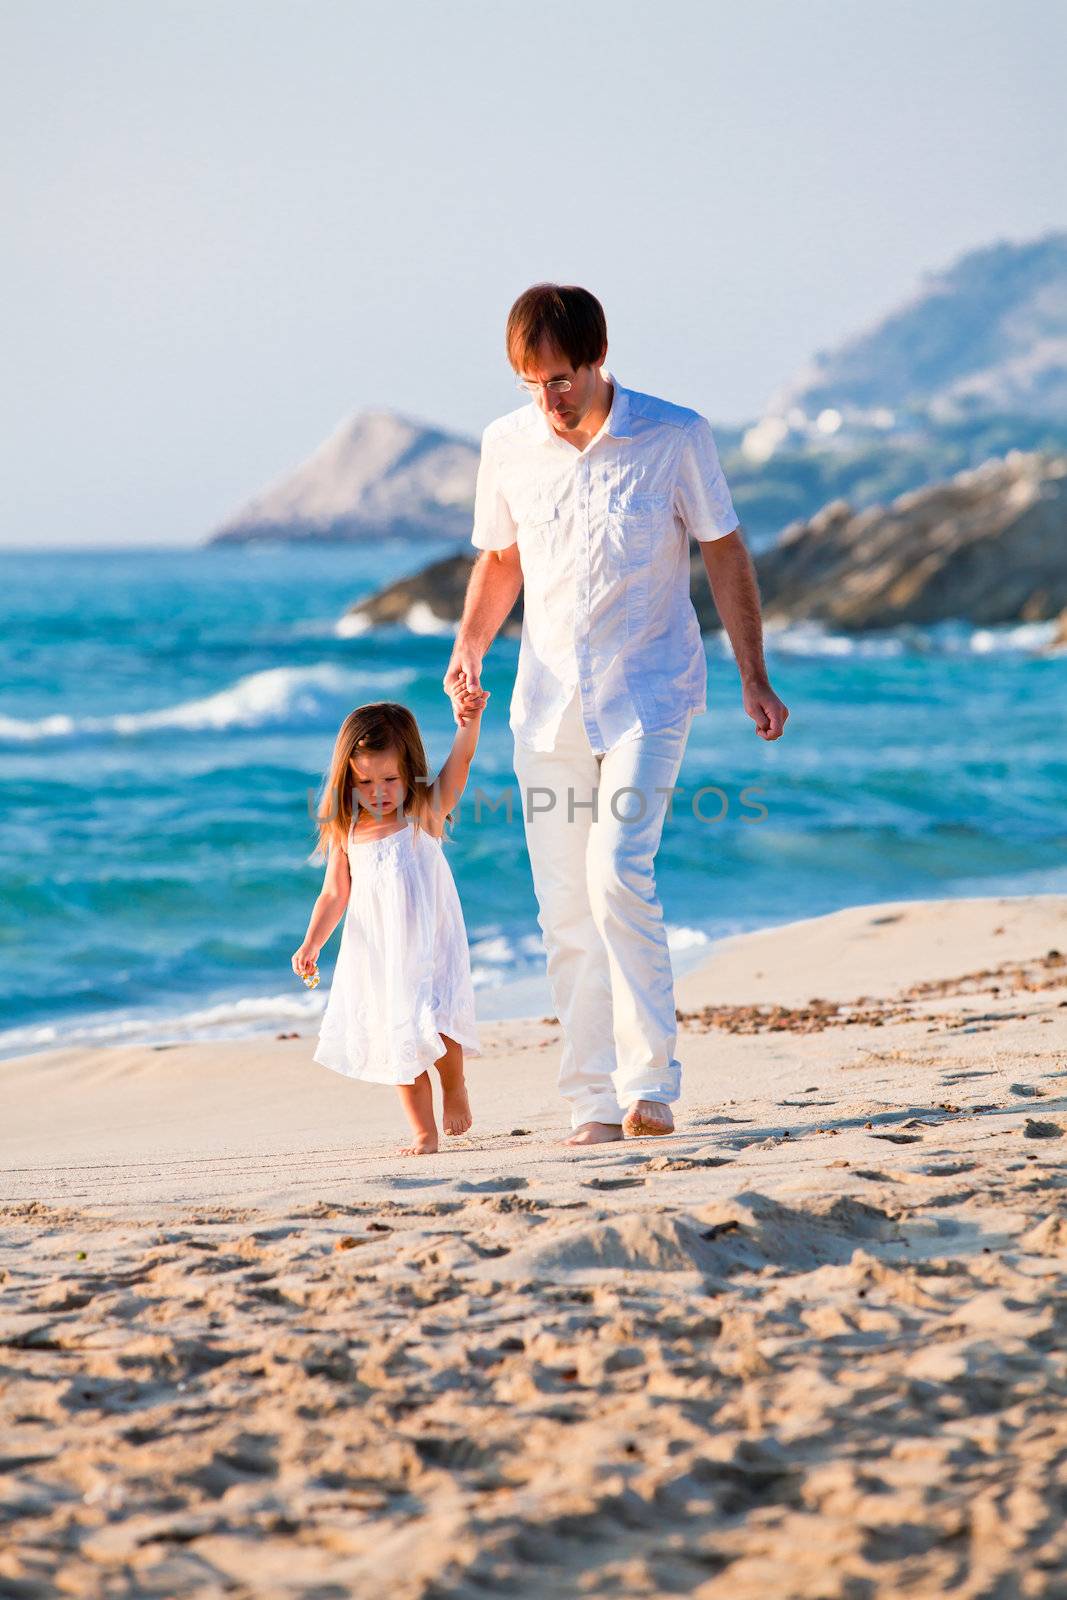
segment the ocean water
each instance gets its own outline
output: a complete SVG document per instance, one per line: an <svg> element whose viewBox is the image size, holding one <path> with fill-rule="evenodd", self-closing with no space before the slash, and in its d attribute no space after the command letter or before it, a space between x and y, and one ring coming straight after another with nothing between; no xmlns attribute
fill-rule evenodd
<svg viewBox="0 0 1067 1600"><path fill-rule="evenodd" d="M451 639L424 626L354 634L341 620L350 602L450 549L393 542L371 548L270 546L179 551L0 553L0 1056L68 1043L234 1036L311 1026L323 1007L340 930L322 955L323 986L309 994L289 968L321 881L309 813L341 718L367 699L399 699L416 714L434 769L446 755L454 725L441 686ZM799 626L768 638L772 681L793 712L784 739L765 746L742 713L735 667L721 638L708 638L709 712L695 719L656 869L677 974L722 936L880 899L1067 891L1066 657L1041 654L1047 626L987 630L954 624L849 640ZM481 1016L540 1014L551 1009L519 806L475 821L466 800L448 854L464 907ZM516 793L507 716L518 642L497 640L483 675L492 695L468 795ZM723 793L703 797L704 820L693 813L693 792L710 785Z"/></svg>

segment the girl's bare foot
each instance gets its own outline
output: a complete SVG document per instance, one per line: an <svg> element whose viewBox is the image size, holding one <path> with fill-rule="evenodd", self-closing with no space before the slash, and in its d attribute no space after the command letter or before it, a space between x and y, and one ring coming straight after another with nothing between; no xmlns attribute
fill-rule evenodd
<svg viewBox="0 0 1067 1600"><path fill-rule="evenodd" d="M438 1136L436 1128L431 1132L418 1135L412 1145L401 1147L397 1153L403 1156L417 1156L438 1153Z"/></svg>
<svg viewBox="0 0 1067 1600"><path fill-rule="evenodd" d="M449 1088L443 1085L443 1110L442 1119L445 1134L449 1136L461 1135L472 1127L472 1116L465 1084L462 1080L459 1085Z"/></svg>
<svg viewBox="0 0 1067 1600"><path fill-rule="evenodd" d="M414 1137L411 1145L403 1147L399 1153L405 1155L426 1155L436 1153L438 1146L438 1131L434 1115L432 1089L428 1072L422 1072L412 1085L398 1085L398 1091Z"/></svg>
<svg viewBox="0 0 1067 1600"><path fill-rule="evenodd" d="M447 1051L435 1064L442 1084L444 1133L453 1138L466 1132L472 1127L472 1116L465 1081L462 1047L455 1041L442 1034Z"/></svg>

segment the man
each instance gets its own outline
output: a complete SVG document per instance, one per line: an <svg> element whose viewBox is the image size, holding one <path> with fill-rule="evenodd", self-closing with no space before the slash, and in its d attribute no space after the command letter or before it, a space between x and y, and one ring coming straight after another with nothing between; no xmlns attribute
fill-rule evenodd
<svg viewBox="0 0 1067 1600"><path fill-rule="evenodd" d="M672 1132L671 1105L680 1095L673 975L652 866L693 715L706 709L706 657L690 593L689 534L699 542L717 608L740 670L744 708L765 740L779 738L789 712L770 687L764 662L758 589L708 421L692 410L623 388L606 369L607 331L601 303L585 289L540 283L521 295L508 314L507 358L533 402L494 421L483 434L471 541L479 548L444 686L461 721L458 692L479 689L483 658L525 583L524 621L510 723L549 982L564 1038L559 1083L571 1109L571 1145Z"/></svg>

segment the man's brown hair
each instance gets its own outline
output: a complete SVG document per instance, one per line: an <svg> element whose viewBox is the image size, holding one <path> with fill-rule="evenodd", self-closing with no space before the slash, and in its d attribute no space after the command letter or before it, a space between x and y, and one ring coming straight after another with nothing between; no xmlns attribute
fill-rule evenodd
<svg viewBox="0 0 1067 1600"><path fill-rule="evenodd" d="M602 306L593 294L581 287L542 282L526 290L514 303L509 313L506 328L506 345L508 360L515 371L520 374L529 362L535 358L543 341L547 340L567 358L574 370L582 366L600 364L607 346L606 318Z"/></svg>

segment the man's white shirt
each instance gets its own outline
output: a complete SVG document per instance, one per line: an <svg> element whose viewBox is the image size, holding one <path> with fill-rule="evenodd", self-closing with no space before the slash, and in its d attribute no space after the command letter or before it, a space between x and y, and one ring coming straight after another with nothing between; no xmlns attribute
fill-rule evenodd
<svg viewBox="0 0 1067 1600"><path fill-rule="evenodd" d="M509 724L517 740L535 750L552 750L563 711L578 687L584 724L594 753L706 709L706 657L690 590L689 534L701 542L725 537L739 526L710 425L698 412L625 388L605 371L615 390L606 422L583 452L556 435L544 413L533 402L492 422L483 432L471 542L480 549L503 549L517 543L524 581L524 620Z"/></svg>

